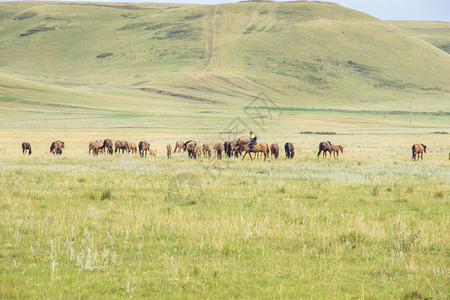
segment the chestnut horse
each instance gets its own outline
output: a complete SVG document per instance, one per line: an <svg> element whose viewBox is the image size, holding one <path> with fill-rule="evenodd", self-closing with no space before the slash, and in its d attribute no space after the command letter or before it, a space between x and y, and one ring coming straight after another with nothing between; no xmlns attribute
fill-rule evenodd
<svg viewBox="0 0 450 300"><path fill-rule="evenodd" d="M270 162L269 152L269 148L266 143L259 143L253 146L252 150L250 151L249 145L249 140L239 139L238 139L236 143L236 144L241 150L245 151L244 155L243 156L243 161L247 153L252 161L253 159L251 156L251 152L256 153L261 152L264 154L264 161L266 161L266 159Z"/></svg>
<svg viewBox="0 0 450 300"><path fill-rule="evenodd" d="M279 147L277 143L273 144L271 144L270 147L271 155L271 159L274 155L276 160L277 158L278 160L279 154Z"/></svg>
<svg viewBox="0 0 450 300"><path fill-rule="evenodd" d="M423 153L426 153L426 150L427 146L423 144L414 144L412 147L412 159L416 160L416 156L418 161L419 157L423 160Z"/></svg>
<svg viewBox="0 0 450 300"><path fill-rule="evenodd" d="M338 159L339 155L339 150L342 154L343 152L343 147L339 145L331 145L331 149L330 156L331 159L331 154L333 154L333 157Z"/></svg>
<svg viewBox="0 0 450 300"><path fill-rule="evenodd" d="M23 142L22 145L22 151L24 156L27 152L28 150L28 155L31 155L32 151L31 149L31 145L29 143L25 142Z"/></svg>
<svg viewBox="0 0 450 300"><path fill-rule="evenodd" d="M129 142L127 143L128 153L132 152L130 153L135 154L137 153L137 148L136 144L132 142Z"/></svg>
<svg viewBox="0 0 450 300"><path fill-rule="evenodd" d="M182 141L177 141L175 145L174 151L172 152L176 153L178 149L178 152L180 152L184 149L185 152L184 146L184 142Z"/></svg>
<svg viewBox="0 0 450 300"><path fill-rule="evenodd" d="M206 157L211 158L211 148L209 144L203 144L202 147L203 156L206 158Z"/></svg>
<svg viewBox="0 0 450 300"><path fill-rule="evenodd" d="M222 157L222 153L224 150L224 144L222 143L217 143L214 145L214 149L216 152L216 157L219 159L223 158Z"/></svg>

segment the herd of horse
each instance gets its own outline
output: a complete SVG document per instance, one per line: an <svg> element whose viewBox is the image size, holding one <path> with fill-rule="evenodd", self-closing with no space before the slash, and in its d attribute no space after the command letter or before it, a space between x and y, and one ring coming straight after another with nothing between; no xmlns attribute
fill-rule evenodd
<svg viewBox="0 0 450 300"><path fill-rule="evenodd" d="M264 156L264 161L269 160L272 158L278 159L281 150L276 142L269 146L267 143L258 143L251 148L248 139L238 139L236 140L228 141L217 143L212 147L208 144L201 144L194 140L182 141L177 141L172 151L172 144L167 144L166 148L167 154L167 158L172 158L172 153L187 152L190 159L197 159L202 157L207 158L211 158L213 150L217 159L222 159L224 156L229 158L242 156L242 161L247 155L253 160L251 153L255 153L255 157ZM140 141L137 145L132 142L118 140L114 142L110 139L92 141L89 144L89 155L97 156L100 154L109 154L111 155L119 153L135 154L139 152L140 157L147 157L148 154L151 160L156 160L157 150L150 148L150 144L146 141ZM334 145L329 141L319 143L319 151L316 157L326 157L328 152L330 159L332 155L335 159L339 159L339 152L343 153L344 147L340 145ZM423 153L426 153L427 146L423 144L414 144L412 147L412 159L416 160L423 159ZM50 147L50 152L54 155L61 155L65 144L59 140L55 140ZM293 143L287 141L284 146L286 158L292 159L295 154L295 149ZM32 152L30 143L22 142L22 153L30 155Z"/></svg>

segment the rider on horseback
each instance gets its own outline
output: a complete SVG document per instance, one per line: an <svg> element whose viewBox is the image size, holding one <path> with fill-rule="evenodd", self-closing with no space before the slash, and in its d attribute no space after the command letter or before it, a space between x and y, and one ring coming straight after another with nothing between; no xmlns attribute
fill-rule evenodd
<svg viewBox="0 0 450 300"><path fill-rule="evenodd" d="M254 132L250 132L250 141L248 145L251 152L253 148L257 143L256 144L257 137L252 133Z"/></svg>

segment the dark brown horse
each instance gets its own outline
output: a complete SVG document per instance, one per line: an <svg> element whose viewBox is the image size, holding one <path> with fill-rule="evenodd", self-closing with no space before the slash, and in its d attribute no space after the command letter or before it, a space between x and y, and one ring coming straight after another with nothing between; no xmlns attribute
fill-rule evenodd
<svg viewBox="0 0 450 300"><path fill-rule="evenodd" d="M330 141L326 141L328 142L321 142L319 145L319 151L317 155L318 158L321 152L322 154L323 152L323 157L326 157L326 153L329 152L330 154L330 159L331 157L331 147L332 145Z"/></svg>
<svg viewBox="0 0 450 300"><path fill-rule="evenodd" d="M52 142L50 149L50 153L54 154L55 155L61 155L62 153L62 149L64 149L65 143L59 140Z"/></svg>
<svg viewBox="0 0 450 300"><path fill-rule="evenodd" d="M141 157L147 156L147 153L150 149L150 144L148 142L144 141L140 141L138 145L139 149L139 153Z"/></svg>
<svg viewBox="0 0 450 300"><path fill-rule="evenodd" d="M214 149L216 153L216 157L219 159L223 158L222 157L222 154L224 150L224 144L222 143L217 143L214 145Z"/></svg>
<svg viewBox="0 0 450 300"><path fill-rule="evenodd" d="M196 154L195 150L197 145L197 142L195 141L189 141L184 144L184 149L188 151L188 156L190 159L194 159L196 158ZM200 146L200 150L201 152L201 148Z"/></svg>
<svg viewBox="0 0 450 300"><path fill-rule="evenodd" d="M419 159L419 156L423 161L423 153L426 153L426 150L427 146L423 144L414 144L412 147L412 159L416 160L416 158Z"/></svg>
<svg viewBox="0 0 450 300"><path fill-rule="evenodd" d="M99 149L103 151L105 151L105 149L107 149L106 152L112 155L113 153L113 143L111 139L105 139L103 142L103 144Z"/></svg>
<svg viewBox="0 0 450 300"><path fill-rule="evenodd" d="M169 144L168 143L166 147L167 151L167 158L170 159L172 154L172 147L170 143Z"/></svg>
<svg viewBox="0 0 450 300"><path fill-rule="evenodd" d="M266 161L266 159L270 162L269 152L269 148L266 143L259 143L253 146L252 150L250 150L249 145L249 140L239 139L238 139L236 144L241 150L245 151L244 155L243 156L243 161L247 153L252 161L253 159L251 156L251 152L255 153L262 152L264 155L264 161Z"/></svg>
<svg viewBox="0 0 450 300"><path fill-rule="evenodd" d="M295 153L295 149L293 144L289 142L287 142L284 147L285 149L285 154L287 158L292 159L294 157Z"/></svg>
<svg viewBox="0 0 450 300"><path fill-rule="evenodd" d="M26 142L23 142L22 145L22 151L24 156L28 151L28 155L31 155L32 152L30 143Z"/></svg>
<svg viewBox="0 0 450 300"><path fill-rule="evenodd" d="M177 141L175 145L174 151L172 152L176 153L178 149L178 152L180 152L184 149L185 152L184 146L183 148L184 144L184 142L182 141Z"/></svg>
<svg viewBox="0 0 450 300"><path fill-rule="evenodd" d="M339 155L339 150L342 154L343 153L343 149L345 149L341 146L339 145L331 145L331 149L330 156L331 159L331 154L333 154L333 157L338 159Z"/></svg>
<svg viewBox="0 0 450 300"><path fill-rule="evenodd" d="M184 143L182 149L183 147L183 151L186 151L187 149L187 145L192 142L197 143L196 141L192 140L188 140L188 141Z"/></svg>
<svg viewBox="0 0 450 300"><path fill-rule="evenodd" d="M271 144L270 147L271 154L271 158L275 157L275 159L278 159L279 155L279 147L277 143L273 144Z"/></svg>

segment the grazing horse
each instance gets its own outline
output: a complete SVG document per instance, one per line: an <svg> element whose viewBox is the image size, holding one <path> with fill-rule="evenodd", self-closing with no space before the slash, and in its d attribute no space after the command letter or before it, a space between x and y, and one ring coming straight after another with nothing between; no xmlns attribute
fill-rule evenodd
<svg viewBox="0 0 450 300"><path fill-rule="evenodd" d="M266 143L259 143L253 146L252 150L250 150L249 145L249 140L239 139L238 139L236 143L239 148L245 152L242 160L244 160L245 156L248 154L252 162L253 158L251 156L251 152L255 153L262 152L264 155L264 161L266 161L266 159L270 162L269 152L269 148Z"/></svg>
<svg viewBox="0 0 450 300"><path fill-rule="evenodd" d="M113 144L111 139L106 139L103 141L103 145L99 148L100 150L105 151L106 148L107 150L107 154L108 152L111 156L113 153Z"/></svg>
<svg viewBox="0 0 450 300"><path fill-rule="evenodd" d="M178 149L178 152L180 152L184 149L185 152L184 143L183 141L177 141L175 145L175 147L173 152L176 153Z"/></svg>
<svg viewBox="0 0 450 300"><path fill-rule="evenodd" d="M222 153L224 150L224 144L222 143L217 143L214 145L214 149L216 153L216 157L219 159L223 158L222 157Z"/></svg>
<svg viewBox="0 0 450 300"><path fill-rule="evenodd" d="M183 151L186 151L187 149L187 145L192 142L197 143L197 142L192 140L188 140L188 141L184 143L182 149L183 147Z"/></svg>
<svg viewBox="0 0 450 300"><path fill-rule="evenodd" d="M141 157L147 156L147 153L150 149L150 144L146 141L140 141L138 145L139 149L139 153Z"/></svg>
<svg viewBox="0 0 450 300"><path fill-rule="evenodd" d="M32 151L31 149L31 145L27 142L23 142L22 145L22 151L24 156L28 151L28 155L31 155Z"/></svg>
<svg viewBox="0 0 450 300"><path fill-rule="evenodd" d="M412 159L416 160L416 156L418 161L419 157L423 160L423 153L426 153L426 150L427 146L423 144L414 144L412 147Z"/></svg>
<svg viewBox="0 0 450 300"><path fill-rule="evenodd" d="M209 144L203 144L202 147L203 156L206 158L207 157L211 158L211 148Z"/></svg>
<svg viewBox="0 0 450 300"><path fill-rule="evenodd" d="M54 154L55 155L61 155L62 153L62 149L64 149L64 142L63 142L59 140L55 140L51 145L50 149L50 153Z"/></svg>
<svg viewBox="0 0 450 300"><path fill-rule="evenodd" d="M129 142L127 144L128 149L128 153L136 154L137 152L137 147L135 143Z"/></svg>
<svg viewBox="0 0 450 300"><path fill-rule="evenodd" d="M195 159L196 157L195 148L196 150L197 142L193 141L188 141L187 144L185 142L184 146L184 150L185 148L188 152L188 156L191 160L193 158Z"/></svg>
<svg viewBox="0 0 450 300"><path fill-rule="evenodd" d="M323 157L326 157L326 153L329 152L330 154L330 159L331 157L331 147L332 145L330 141L326 141L328 142L321 142L319 145L319 151L317 155L318 158L321 152L322 154L323 152Z"/></svg>
<svg viewBox="0 0 450 300"><path fill-rule="evenodd" d="M98 141L93 141L89 143L89 154L90 156L92 150L92 156L97 156L99 151L99 146L100 148Z"/></svg>
<svg viewBox="0 0 450 300"><path fill-rule="evenodd" d="M201 158L202 152L202 146L201 144L197 144L194 149L194 158L196 159Z"/></svg>
<svg viewBox="0 0 450 300"><path fill-rule="evenodd" d="M114 153L116 154L118 152L122 151L122 154L126 152L128 152L128 143L125 141L116 141L115 144L115 148Z"/></svg>
<svg viewBox="0 0 450 300"><path fill-rule="evenodd" d="M152 161L156 162L156 160L157 150L155 149L151 149L147 150L149 151L149 159Z"/></svg>
<svg viewBox="0 0 450 300"><path fill-rule="evenodd" d="M275 144L271 144L270 147L271 154L271 158L275 157L275 159L278 159L279 155L279 147L277 143L273 143Z"/></svg>
<svg viewBox="0 0 450 300"><path fill-rule="evenodd" d="M286 158L292 159L293 158L295 154L295 150L294 145L290 142L286 142L284 148L285 148L285 152Z"/></svg>
<svg viewBox="0 0 450 300"><path fill-rule="evenodd" d="M172 154L172 147L170 143L169 144L168 143L166 147L167 151L167 158L170 159Z"/></svg>
<svg viewBox="0 0 450 300"><path fill-rule="evenodd" d="M333 157L338 159L339 155L339 150L342 154L343 153L343 149L344 149L342 146L338 145L331 145L331 149L330 156L331 159L331 154L333 154Z"/></svg>

